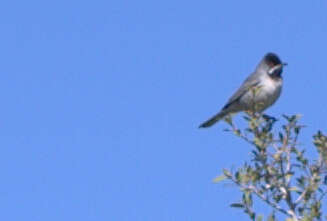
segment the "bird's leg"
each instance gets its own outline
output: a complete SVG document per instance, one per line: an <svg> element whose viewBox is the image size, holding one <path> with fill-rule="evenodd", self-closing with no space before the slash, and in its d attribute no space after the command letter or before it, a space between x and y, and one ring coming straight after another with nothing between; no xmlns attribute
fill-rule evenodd
<svg viewBox="0 0 327 221"><path fill-rule="evenodd" d="M249 108L249 109L245 111L250 117L255 118L259 118L261 117L261 113L259 112L258 111L259 108L257 106L254 102L251 102L251 108Z"/></svg>

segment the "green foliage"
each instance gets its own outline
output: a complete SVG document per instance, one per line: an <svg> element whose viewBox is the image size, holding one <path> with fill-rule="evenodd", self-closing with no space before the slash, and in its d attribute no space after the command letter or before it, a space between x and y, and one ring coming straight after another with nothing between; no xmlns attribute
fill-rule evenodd
<svg viewBox="0 0 327 221"><path fill-rule="evenodd" d="M222 181L226 179L227 177L225 175L221 175L217 177L212 181L216 183L217 183Z"/></svg>
<svg viewBox="0 0 327 221"><path fill-rule="evenodd" d="M252 114L243 118L248 122L248 127L244 129L237 128L230 117L226 121L230 127L227 131L231 131L236 136L244 140L252 146L250 162L246 163L242 166L235 170L224 170L222 175L214 179L217 182L228 180L236 184L242 193L242 198L240 202L231 204L232 207L241 209L248 215L251 220L263 220L263 216L257 214L253 208L253 196L262 201L274 211L268 216L267 220L272 221L276 220L275 212L286 215L286 220L299 221L310 221L322 219L322 207L323 199L327 192L327 177L326 173L327 155L327 137L320 130L314 137L314 144L318 153L318 159L310 160L305 156L305 150L299 148L298 137L303 127L298 122L300 115L287 116L283 116L285 123L277 133L273 129L277 120L272 117Z"/></svg>

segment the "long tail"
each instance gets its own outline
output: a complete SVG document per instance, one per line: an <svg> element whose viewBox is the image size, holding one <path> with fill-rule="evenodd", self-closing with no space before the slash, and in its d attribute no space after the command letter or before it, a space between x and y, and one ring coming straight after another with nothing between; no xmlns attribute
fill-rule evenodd
<svg viewBox="0 0 327 221"><path fill-rule="evenodd" d="M215 115L208 120L203 123L198 127L200 128L206 128L211 126L226 116L228 114L224 111L221 111Z"/></svg>

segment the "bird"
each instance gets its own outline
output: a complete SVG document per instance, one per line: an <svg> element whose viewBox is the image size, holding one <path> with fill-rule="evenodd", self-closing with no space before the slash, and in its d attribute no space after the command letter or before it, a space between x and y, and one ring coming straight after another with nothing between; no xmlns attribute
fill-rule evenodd
<svg viewBox="0 0 327 221"><path fill-rule="evenodd" d="M203 123L198 128L205 128L209 127L213 125L230 114L237 113L243 111L253 113L262 113L266 109L275 103L280 96L282 89L283 81L282 77L283 67L287 65L287 63L283 63L277 54L270 52L264 55L264 56L257 66L254 72L247 77L240 87L229 99L227 103L219 112Z"/></svg>

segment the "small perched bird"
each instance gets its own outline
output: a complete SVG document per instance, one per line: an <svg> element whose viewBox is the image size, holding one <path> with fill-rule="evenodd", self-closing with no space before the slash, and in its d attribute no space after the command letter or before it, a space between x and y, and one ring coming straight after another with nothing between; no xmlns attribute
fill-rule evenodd
<svg viewBox="0 0 327 221"><path fill-rule="evenodd" d="M263 58L256 68L254 72L246 79L240 87L233 95L228 101L226 105L221 109L221 111L208 120L201 124L199 127L202 128L210 127L211 126L228 115L228 114L235 113L242 111L248 111L254 113L259 113L263 111L267 108L274 104L279 97L281 93L282 87L282 75L283 67L288 63L282 63L280 59L276 54L272 53L267 53Z"/></svg>

